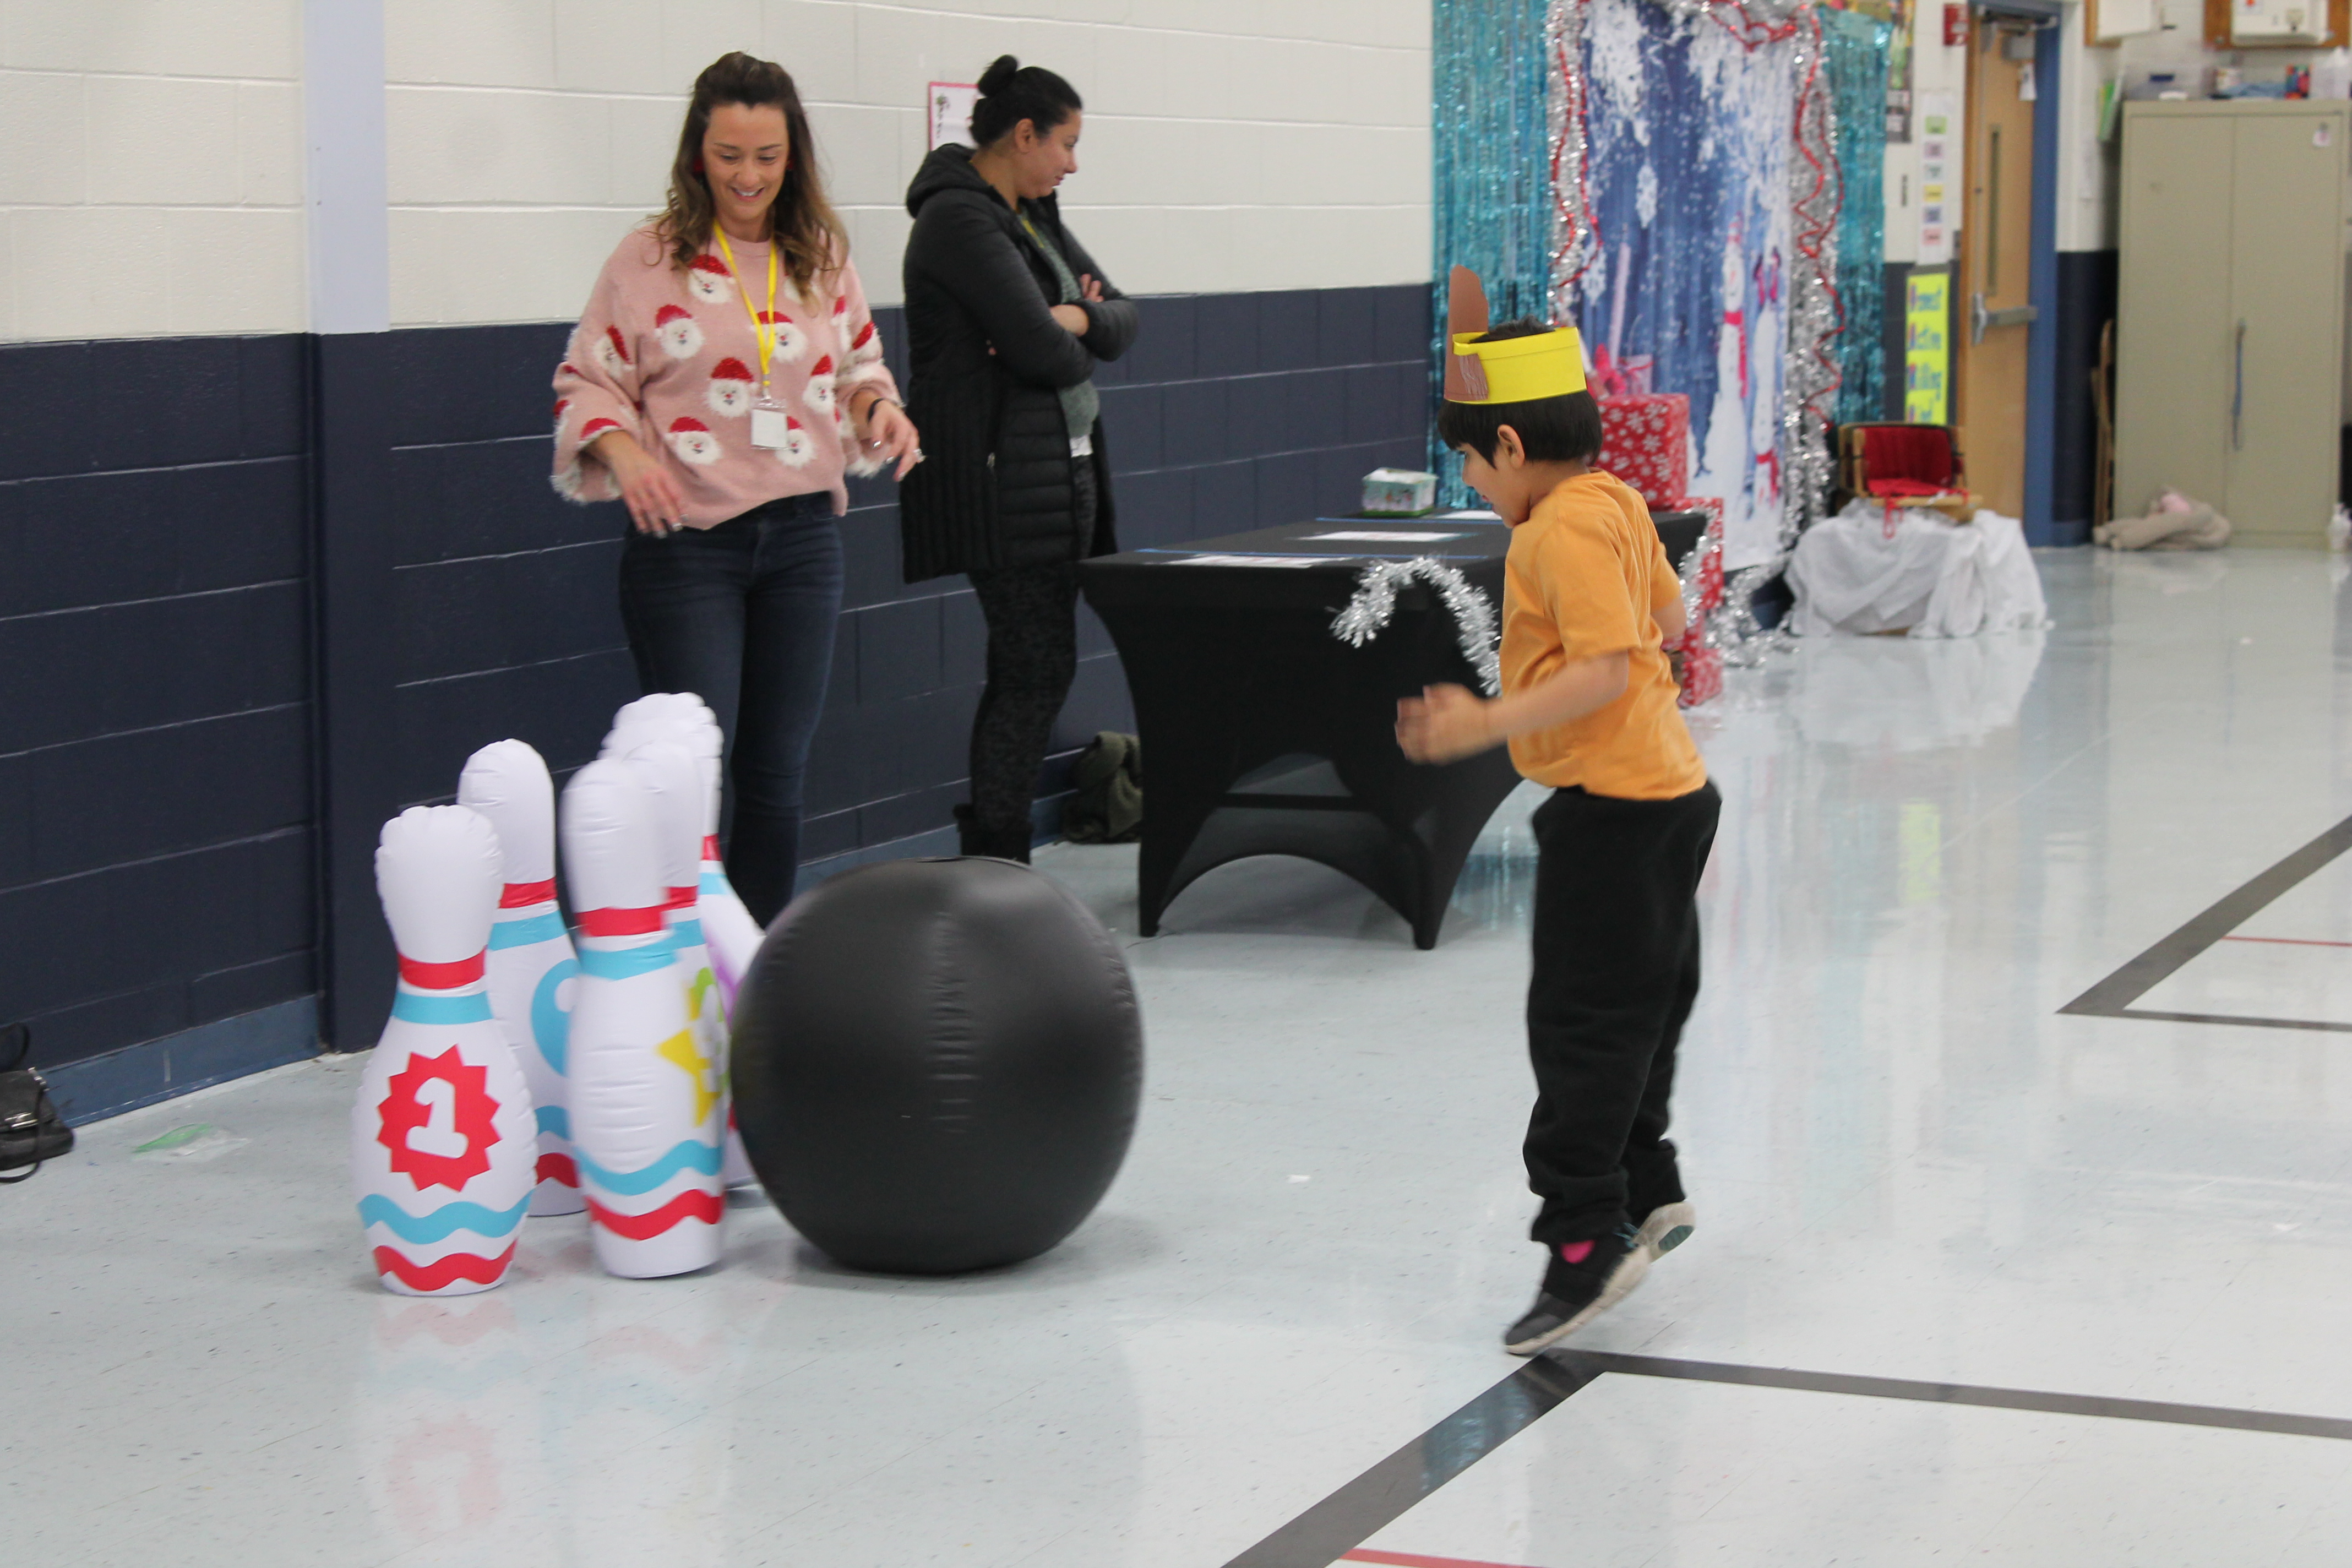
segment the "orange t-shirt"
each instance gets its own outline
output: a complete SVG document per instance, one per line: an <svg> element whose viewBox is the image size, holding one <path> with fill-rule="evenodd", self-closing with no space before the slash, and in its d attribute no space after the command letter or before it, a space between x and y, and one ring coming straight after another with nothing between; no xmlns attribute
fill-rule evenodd
<svg viewBox="0 0 2352 1568"><path fill-rule="evenodd" d="M1625 651L1629 658L1626 690L1612 702L1580 719L1515 737L1508 743L1513 761L1523 776L1552 787L1580 786L1595 795L1636 799L1669 799L1691 793L1706 784L1706 772L1679 712L1676 688L1653 612L1675 601L1681 589L1640 495L1606 472L1595 471L1564 481L1536 505L1528 520L1514 531L1507 557L1500 658L1503 691L1510 694L1539 684L1568 664Z"/></svg>

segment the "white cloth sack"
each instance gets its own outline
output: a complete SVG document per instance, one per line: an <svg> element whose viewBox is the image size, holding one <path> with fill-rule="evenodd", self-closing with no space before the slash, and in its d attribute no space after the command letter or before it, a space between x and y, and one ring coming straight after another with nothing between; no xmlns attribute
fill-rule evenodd
<svg viewBox="0 0 2352 1568"><path fill-rule="evenodd" d="M2047 604L2019 521L1982 509L1967 523L1954 523L1934 510L1896 509L1890 538L1884 508L1874 502L1856 500L1833 517L1823 519L1799 538L1786 572L1795 600L1790 626L1801 637L1905 631L1916 637L1969 637L1986 631L2045 626Z"/></svg>

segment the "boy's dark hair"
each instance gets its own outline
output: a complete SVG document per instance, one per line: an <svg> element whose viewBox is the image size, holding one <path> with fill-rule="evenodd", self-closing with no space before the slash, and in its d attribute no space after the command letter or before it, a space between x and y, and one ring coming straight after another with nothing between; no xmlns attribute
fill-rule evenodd
<svg viewBox="0 0 2352 1568"><path fill-rule="evenodd" d="M1015 130L1023 120L1030 121L1041 139L1084 108L1076 90L1059 75L1037 66L1022 67L1013 55L1000 56L979 78L977 100L970 121L975 147L987 148Z"/></svg>
<svg viewBox="0 0 2352 1568"><path fill-rule="evenodd" d="M1507 424L1516 431L1527 458L1534 461L1597 461L1605 440L1600 409L1588 390L1557 396L1504 404L1442 403L1437 427L1441 440L1450 448L1468 448L1491 464L1498 448L1498 430ZM1554 329L1533 319L1525 318L1498 325L1472 341L1495 342L1542 334Z"/></svg>

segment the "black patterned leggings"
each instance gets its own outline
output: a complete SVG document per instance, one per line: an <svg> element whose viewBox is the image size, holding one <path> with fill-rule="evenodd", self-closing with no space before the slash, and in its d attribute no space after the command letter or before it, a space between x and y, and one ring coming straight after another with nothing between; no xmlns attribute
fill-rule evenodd
<svg viewBox="0 0 2352 1568"><path fill-rule="evenodd" d="M1026 845L1034 791L1055 721L1074 679L1076 665L1075 611L1078 592L1075 562L972 571L969 574L988 628L986 685L975 716L970 752L972 826L984 834Z"/></svg>

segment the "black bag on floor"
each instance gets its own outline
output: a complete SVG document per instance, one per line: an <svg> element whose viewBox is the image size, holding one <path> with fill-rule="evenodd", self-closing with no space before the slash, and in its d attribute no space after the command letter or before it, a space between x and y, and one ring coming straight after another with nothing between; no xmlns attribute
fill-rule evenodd
<svg viewBox="0 0 2352 1568"><path fill-rule="evenodd" d="M1126 843L1137 838L1143 816L1142 770L1139 738L1114 731L1100 731L1075 761L1072 770L1073 793L1065 805L1064 837L1074 843Z"/></svg>
<svg viewBox="0 0 2352 1568"><path fill-rule="evenodd" d="M47 1096L46 1079L26 1064L30 1048L30 1026L20 1022L0 1030L0 1058L7 1059L8 1068L0 1069L0 1173L23 1168L18 1175L0 1176L0 1184L22 1182L37 1173L43 1161L62 1156L73 1147L74 1136Z"/></svg>

